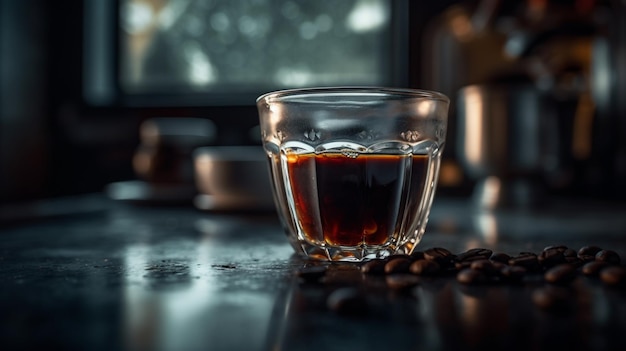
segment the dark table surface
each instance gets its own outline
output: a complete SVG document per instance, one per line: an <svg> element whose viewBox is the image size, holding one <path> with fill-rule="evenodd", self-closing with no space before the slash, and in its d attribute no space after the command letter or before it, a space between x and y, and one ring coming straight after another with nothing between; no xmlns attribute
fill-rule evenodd
<svg viewBox="0 0 626 351"><path fill-rule="evenodd" d="M582 276L566 287L570 298L567 308L554 312L535 306L531 294L547 283L532 280L519 284L462 285L453 276L426 279L411 288L400 290L388 288L383 277L364 277L355 264L334 264L323 282L306 284L293 274L308 263L293 255L274 213L214 213L188 207L142 206L112 202L98 196L56 200L4 212L0 233L0 349L165 350L292 350L377 349L383 350L536 349L546 348L600 350L626 349L626 290L604 286L600 281ZM477 211L467 200L437 197L425 237L418 248L441 246L457 252L478 246L513 254L523 251L538 251L548 245L563 244L575 249L592 244L615 250L626 259L626 208L622 205L565 200L554 201L534 210ZM354 314L338 312L328 307L328 297L338 289L351 288L363 295L367 313Z"/></svg>

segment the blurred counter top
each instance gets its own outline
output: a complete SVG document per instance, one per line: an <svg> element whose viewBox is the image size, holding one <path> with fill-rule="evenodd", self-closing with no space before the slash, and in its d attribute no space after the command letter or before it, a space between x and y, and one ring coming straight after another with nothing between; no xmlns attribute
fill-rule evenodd
<svg viewBox="0 0 626 351"><path fill-rule="evenodd" d="M0 231L0 344L2 349L129 350L316 350L339 349L449 350L466 349L541 349L553 346L562 349L607 350L626 346L626 289L606 288L601 282L582 276L572 283L573 308L557 314L537 308L531 300L531 284L463 286L452 277L427 280L406 291L393 291L380 282L366 282L354 265L336 265L336 277L325 283L302 283L293 273L307 263L293 255L274 213L233 213L200 211L191 207L135 206L91 196L74 198L5 211ZM458 252L477 246L513 254L523 251L539 251L547 245L563 244L575 249L585 245L594 245L615 250L626 260L626 206L561 200L532 211L479 212L465 200L437 197L421 248L440 246ZM357 316L345 315L327 308L326 298L335 290L347 286L365 290L370 313Z"/></svg>

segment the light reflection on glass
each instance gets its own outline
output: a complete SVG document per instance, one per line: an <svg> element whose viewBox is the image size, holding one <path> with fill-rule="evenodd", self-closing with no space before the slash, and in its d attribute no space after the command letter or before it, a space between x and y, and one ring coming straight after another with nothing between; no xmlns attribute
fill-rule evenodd
<svg viewBox="0 0 626 351"><path fill-rule="evenodd" d="M432 101L425 100L418 103L417 102L416 108L419 115L424 115L424 116L428 115L433 111L434 111L436 106L435 105Z"/></svg>

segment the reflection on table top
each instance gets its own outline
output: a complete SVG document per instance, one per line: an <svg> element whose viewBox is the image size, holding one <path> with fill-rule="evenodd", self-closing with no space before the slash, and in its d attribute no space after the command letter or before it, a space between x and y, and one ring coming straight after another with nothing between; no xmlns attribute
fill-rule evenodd
<svg viewBox="0 0 626 351"><path fill-rule="evenodd" d="M531 349L557 345L579 349L605 350L621 345L620 332L626 330L626 290L608 289L596 280L580 277L571 286L573 308L562 314L552 314L536 308L530 299L534 284L464 287L451 277L426 280L405 292L388 289L383 278L364 278L354 265L334 265L333 275L323 284L305 284L295 278L293 272L307 263L294 256L273 213L209 213L186 208L141 207L107 203L96 211L81 211L76 215L63 215L39 221L14 222L0 228L0 342L11 347L81 349L197 349L238 350L347 348L420 349L496 348ZM486 247L505 252L538 251L547 245L562 244L575 248L591 244L612 249L626 259L626 219L624 207L566 202L531 211L503 211L483 214L464 201L437 197L421 248L440 246L459 252L471 247ZM335 313L326 306L326 297L336 289L349 286L363 291L367 299L368 313L358 318Z"/></svg>

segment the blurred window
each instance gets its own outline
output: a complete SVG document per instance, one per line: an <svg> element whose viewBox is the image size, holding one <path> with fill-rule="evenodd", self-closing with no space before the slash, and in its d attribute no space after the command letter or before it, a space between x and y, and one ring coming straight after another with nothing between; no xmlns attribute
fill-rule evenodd
<svg viewBox="0 0 626 351"><path fill-rule="evenodd" d="M397 83L392 75L392 0L259 0L237 1L215 0L122 0L119 9L119 87L122 94L217 93L221 94L242 93L257 94L268 90L312 86L345 85L381 85Z"/></svg>

